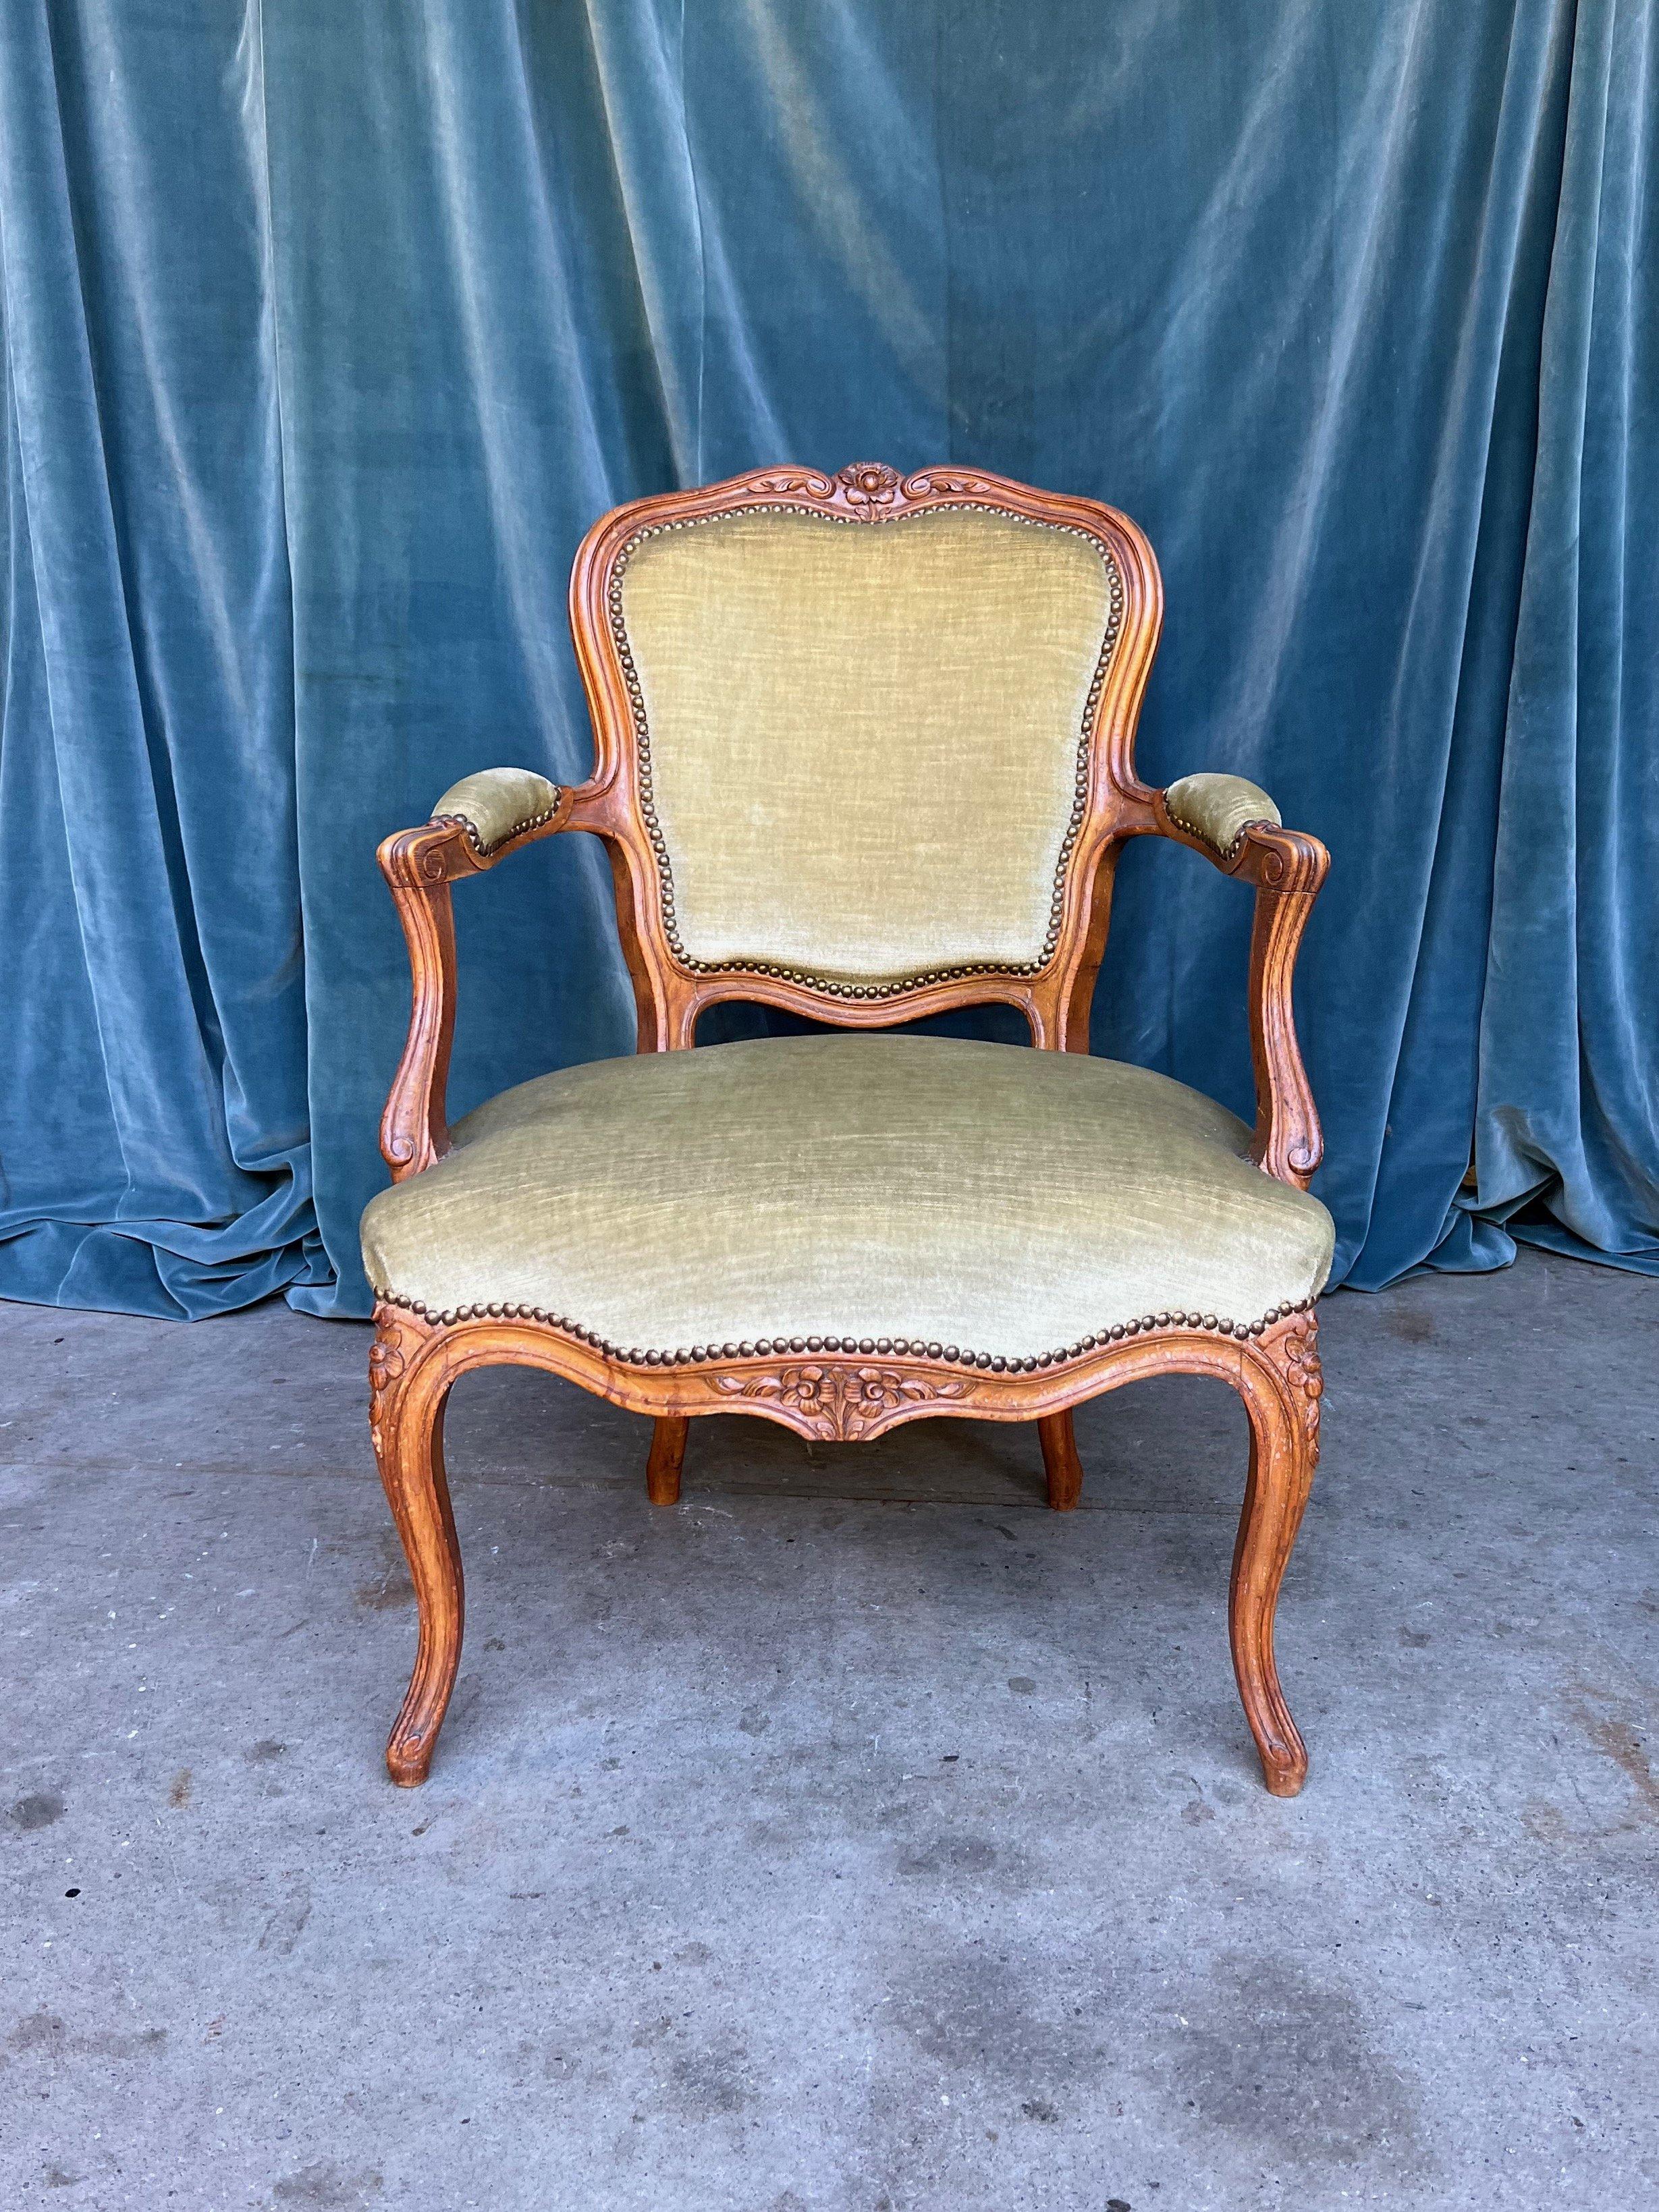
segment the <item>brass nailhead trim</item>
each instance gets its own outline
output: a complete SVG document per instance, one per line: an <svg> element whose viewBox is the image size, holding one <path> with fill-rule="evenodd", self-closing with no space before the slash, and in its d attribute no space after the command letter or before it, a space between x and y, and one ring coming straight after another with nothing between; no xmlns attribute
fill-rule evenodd
<svg viewBox="0 0 1659 2212"><path fill-rule="evenodd" d="M1251 1323L1236 1322L1229 1317L1176 1310L1146 1315L1085 1336L1071 1345L1035 1355L1013 1358L921 1340L793 1336L672 1349L619 1347L570 1318L531 1306L494 1302L434 1311L422 1302L372 1286L377 1300L443 1327L487 1319L528 1320L559 1329L615 1362L635 1366L691 1366L727 1363L738 1358L836 1354L911 1357L994 1372L1030 1372L1082 1358L1088 1352L1140 1334L1181 1328L1243 1340L1257 1336L1291 1315L1311 1310L1317 1301L1312 1297L1277 1306Z"/></svg>
<svg viewBox="0 0 1659 2212"><path fill-rule="evenodd" d="M563 789L556 787L553 805L538 814L518 823L501 837L487 845L483 841L475 824L465 816L456 814L437 815L429 818L428 826L454 824L462 829L470 845L482 857L488 857L516 838L544 825L556 816L564 795Z"/></svg>
<svg viewBox="0 0 1659 2212"><path fill-rule="evenodd" d="M1079 538L1098 554L1108 576L1109 613L1102 647L1085 704L1074 775L1073 806L1062 840L1045 940L1037 959L1023 963L970 962L918 974L893 981L858 983L820 975L783 964L734 959L707 963L687 954L678 932L671 863L654 805L651 765L651 739L641 683L629 642L622 604L622 580L634 553L641 542L659 535L755 513L799 514L843 526L868 527L867 520L794 503L758 502L648 526L626 541L616 556L607 591L610 624L634 723L641 813L656 864L665 935L677 962L697 975L737 972L787 981L844 1000L884 1001L920 988L979 975L1028 975L1038 974L1054 955L1062 924L1069 866L1087 809L1097 709L1121 633L1124 594L1121 575L1113 555L1082 528L1022 515L989 501L955 500L949 511L979 511ZM918 519L914 515L896 514L880 518L896 524Z"/></svg>
<svg viewBox="0 0 1659 2212"><path fill-rule="evenodd" d="M1279 826L1265 817L1255 818L1242 824L1228 845L1222 848L1205 831L1170 808L1165 799L1165 811L1173 824L1194 838L1224 860L1231 861L1241 849L1247 833L1253 827L1275 828Z"/></svg>

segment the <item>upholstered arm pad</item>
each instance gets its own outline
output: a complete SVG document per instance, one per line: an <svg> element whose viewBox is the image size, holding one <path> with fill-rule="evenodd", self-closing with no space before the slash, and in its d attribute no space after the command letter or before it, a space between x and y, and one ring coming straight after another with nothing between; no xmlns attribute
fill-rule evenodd
<svg viewBox="0 0 1659 2212"><path fill-rule="evenodd" d="M466 825L469 839L477 849L486 854L514 837L548 820L557 809L561 795L558 788L540 775L521 769L495 768L469 775L451 787L436 803L432 818L459 818Z"/></svg>
<svg viewBox="0 0 1659 2212"><path fill-rule="evenodd" d="M1184 776L1170 785L1164 794L1165 809L1176 826L1199 838L1224 860L1232 858L1246 827L1256 822L1280 825L1280 811L1267 793L1252 782L1228 774L1200 772Z"/></svg>

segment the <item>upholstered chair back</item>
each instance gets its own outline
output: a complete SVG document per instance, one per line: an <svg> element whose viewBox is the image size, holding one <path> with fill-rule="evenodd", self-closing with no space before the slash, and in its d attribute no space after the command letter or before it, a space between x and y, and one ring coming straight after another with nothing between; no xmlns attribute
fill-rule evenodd
<svg viewBox="0 0 1659 2212"><path fill-rule="evenodd" d="M770 506L646 529L620 555L611 609L635 720L641 805L652 829L670 945L684 962L777 968L805 980L884 984L975 965L1033 971L1052 955L1060 922L1066 868L1088 798L1090 731L1121 620L1122 581L1101 542L1080 530L988 508L954 504L868 523Z"/></svg>

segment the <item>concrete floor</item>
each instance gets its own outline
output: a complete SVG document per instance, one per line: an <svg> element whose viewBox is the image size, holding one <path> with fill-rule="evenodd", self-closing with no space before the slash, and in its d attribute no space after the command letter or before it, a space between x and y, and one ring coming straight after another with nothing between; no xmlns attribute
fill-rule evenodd
<svg viewBox="0 0 1659 2212"><path fill-rule="evenodd" d="M1300 1801L1264 1794L1230 1680L1223 1602L1245 1449L1243 1418L1220 1387L1171 1381L1121 1394L1079 1417L1089 1486L1076 1516L1043 1510L1035 1432L941 1420L865 1447L811 1448L759 1420L695 1425L681 1508L653 1512L642 1490L647 1425L541 1376L500 1370L459 1387L449 1434L471 1612L460 1686L427 1789L392 1790L379 1754L411 1658L412 1604L365 1436L365 1330L265 1310L196 1327L0 1307L6 1692L0 1854L8 1893L0 2026L0 2206L651 2212L1186 2212L1186 2207L1659 2207L1659 1811L1656 1283L1530 1255L1499 1278L1440 1278L1327 1304L1327 1455L1279 1618L1282 1668L1315 1763Z"/></svg>

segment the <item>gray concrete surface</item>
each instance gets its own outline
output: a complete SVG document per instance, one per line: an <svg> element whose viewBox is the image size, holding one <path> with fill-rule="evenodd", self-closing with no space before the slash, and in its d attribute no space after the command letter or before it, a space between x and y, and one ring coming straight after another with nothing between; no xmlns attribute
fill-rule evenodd
<svg viewBox="0 0 1659 2212"><path fill-rule="evenodd" d="M737 1417L694 1427L682 1507L647 1508L644 1424L540 1376L499 1371L459 1387L450 1439L471 1610L460 1689L427 1789L394 1792L379 1756L411 1657L412 1606L365 1439L362 1329L267 1310L198 1327L1 1308L5 1966L0 1993L0 2206L15 2208L733 2212L1187 2212L1187 2207L1659 2207L1655 1949L1659 1922L1659 1566L1656 1566L1656 1284L1534 1255L1500 1278L1433 1279L1327 1304L1328 1454L1279 1619L1282 1668L1315 1759L1305 1796L1282 1804L1261 1791L1228 1670L1222 1609L1245 1433L1224 1389L1173 1381L1119 1395L1079 1419L1089 1488L1075 1516L1043 1510L1035 1433L941 1421L866 1447L814 1448Z"/></svg>

